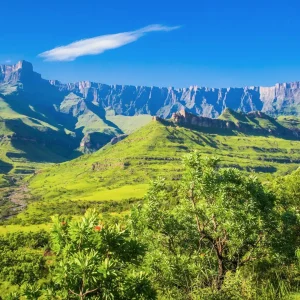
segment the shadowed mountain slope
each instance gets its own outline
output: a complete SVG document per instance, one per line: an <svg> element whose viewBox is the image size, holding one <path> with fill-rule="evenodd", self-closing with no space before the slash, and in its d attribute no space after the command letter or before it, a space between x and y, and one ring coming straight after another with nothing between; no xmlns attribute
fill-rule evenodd
<svg viewBox="0 0 300 300"><path fill-rule="evenodd" d="M150 120L150 116L138 116L129 121L128 117L118 118L113 113L107 114L115 120L118 125L106 118L106 112L101 105L87 101L79 95L72 93L60 91L46 80L42 79L41 75L33 71L32 65L24 60L11 66L0 65L0 145L1 149L0 158L0 173L7 173L26 174L40 168L47 163L56 163L66 161L79 155L83 152L91 152L100 148L116 136L131 132ZM124 131L121 129L124 123ZM134 122L135 118L139 122Z"/></svg>

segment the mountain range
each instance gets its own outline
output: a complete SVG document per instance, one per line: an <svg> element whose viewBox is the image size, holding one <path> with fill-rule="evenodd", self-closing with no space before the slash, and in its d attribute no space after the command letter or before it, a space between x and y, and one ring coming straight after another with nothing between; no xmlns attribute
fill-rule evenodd
<svg viewBox="0 0 300 300"><path fill-rule="evenodd" d="M76 95L77 99L77 106L69 110L63 109L60 111L76 113L83 109L83 105L80 99L85 101L85 103L92 103L105 110L111 110L117 115L133 116L143 114L157 115L166 118L171 117L172 113L184 108L190 112L195 114L213 118L218 117L226 107L236 110L240 110L244 112L259 110L269 114L276 115L288 114L289 115L300 115L300 82L284 83L279 83L271 87L254 86L235 88L213 88L193 86L186 88L182 88L176 89L172 87L154 87L123 85L110 85L86 81L64 84L56 80L45 80L41 78L41 75L33 71L32 63L21 61L14 65L0 65L0 84L14 84L22 82L24 90L35 92L51 91L52 99L49 104L61 104L68 97Z"/></svg>
<svg viewBox="0 0 300 300"><path fill-rule="evenodd" d="M293 127L293 134L298 135L298 121L296 117L300 112L300 82L279 84L272 87L216 88L198 87L180 88L182 89L120 85L109 85L87 81L64 84L56 80L47 80L34 71L32 64L26 61L21 61L14 65L0 65L0 146L2 150L0 154L0 173L7 173L12 170L18 174L25 174L33 172L37 164L58 163L74 158L84 153L90 153L99 149L111 141L115 143L149 122L152 116L163 118L171 118L173 114L181 110L206 118L223 118L227 109L238 110L245 113L253 111L261 111L273 116L288 115L294 115L295 117L286 117L280 128L277 123L263 132L267 134L271 129L273 135L283 134L282 125L289 128ZM237 130L244 128L252 128L254 123L247 117L239 117L235 125ZM219 122L209 120L207 124L223 124ZM233 111L229 114L233 117Z"/></svg>

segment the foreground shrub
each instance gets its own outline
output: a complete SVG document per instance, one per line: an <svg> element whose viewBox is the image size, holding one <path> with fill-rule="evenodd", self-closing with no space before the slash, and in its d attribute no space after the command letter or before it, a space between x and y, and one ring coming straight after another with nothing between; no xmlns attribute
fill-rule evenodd
<svg viewBox="0 0 300 300"><path fill-rule="evenodd" d="M277 280L274 271L284 262L288 262L283 254L279 257L276 253L276 240L282 236L281 225L281 217L275 206L276 199L274 193L269 192L258 180L254 175L244 175L241 171L231 168L219 168L217 158L203 158L197 153L188 155L185 161L186 171L181 180L177 195L174 199L168 188L167 184L161 179L154 182L147 195L145 205L134 209L131 214L131 225L137 237L147 245L149 250L146 256L146 265L159 292L161 297L179 299L253 299L261 297L266 293L267 286L275 286L274 297L279 299L285 293L276 289ZM286 239L280 238L282 252L287 251L291 261L295 261L295 250L292 256ZM286 279L286 271L278 276ZM268 283L268 278L275 279Z"/></svg>

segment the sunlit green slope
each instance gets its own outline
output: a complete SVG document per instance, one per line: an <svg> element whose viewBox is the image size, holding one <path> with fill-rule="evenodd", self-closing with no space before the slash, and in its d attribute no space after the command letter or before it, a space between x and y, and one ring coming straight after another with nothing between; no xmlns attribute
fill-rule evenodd
<svg viewBox="0 0 300 300"><path fill-rule="evenodd" d="M279 116L277 119L278 122L284 126L288 128L295 129L296 129L300 130L300 117L292 116Z"/></svg>
<svg viewBox="0 0 300 300"><path fill-rule="evenodd" d="M265 133L272 134L276 136L283 136L287 135L287 130L292 128L288 122L285 123L273 118L262 112L257 111L246 113L237 112L228 108L226 108L223 113L219 117L219 119L233 122L240 127L244 127L253 130L252 135L256 131L265 131Z"/></svg>
<svg viewBox="0 0 300 300"><path fill-rule="evenodd" d="M262 178L267 178L270 174L277 175L285 174L297 168L300 161L300 141L269 136L248 135L226 130L216 130L200 128L191 129L177 126L171 122L165 121L152 121L119 143L105 148L92 154L83 156L69 162L63 163L41 171L29 180L29 186L33 201L29 206L29 209L19 216L28 220L42 220L44 216L59 211L67 213L76 213L75 207L85 208L95 203L109 203L126 199L141 198L146 191L150 180L159 176L165 177L169 180L177 180L182 171L182 158L186 153L196 150L206 155L216 155L221 158L223 165L236 167L249 172L253 170L259 173ZM69 210L64 210L67 206Z"/></svg>

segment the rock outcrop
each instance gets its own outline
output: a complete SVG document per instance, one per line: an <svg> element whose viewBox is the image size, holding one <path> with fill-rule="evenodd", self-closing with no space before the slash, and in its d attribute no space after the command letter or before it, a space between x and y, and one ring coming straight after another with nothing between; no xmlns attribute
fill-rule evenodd
<svg viewBox="0 0 300 300"><path fill-rule="evenodd" d="M23 60L14 65L0 65L0 84L2 83L6 83L15 84L19 82L25 84L27 83L36 81L37 82L42 80L41 75L33 71L33 67L31 63L28 62Z"/></svg>
<svg viewBox="0 0 300 300"><path fill-rule="evenodd" d="M123 134L112 138L110 142L112 145L113 145L121 141L127 137L129 135L125 134Z"/></svg>
<svg viewBox="0 0 300 300"><path fill-rule="evenodd" d="M236 124L234 122L217 119L208 118L208 117L197 116L187 112L184 110L180 110L179 112L175 113L173 113L171 118L175 123L183 125L187 125L199 127L213 128L224 129L236 129L238 128Z"/></svg>

